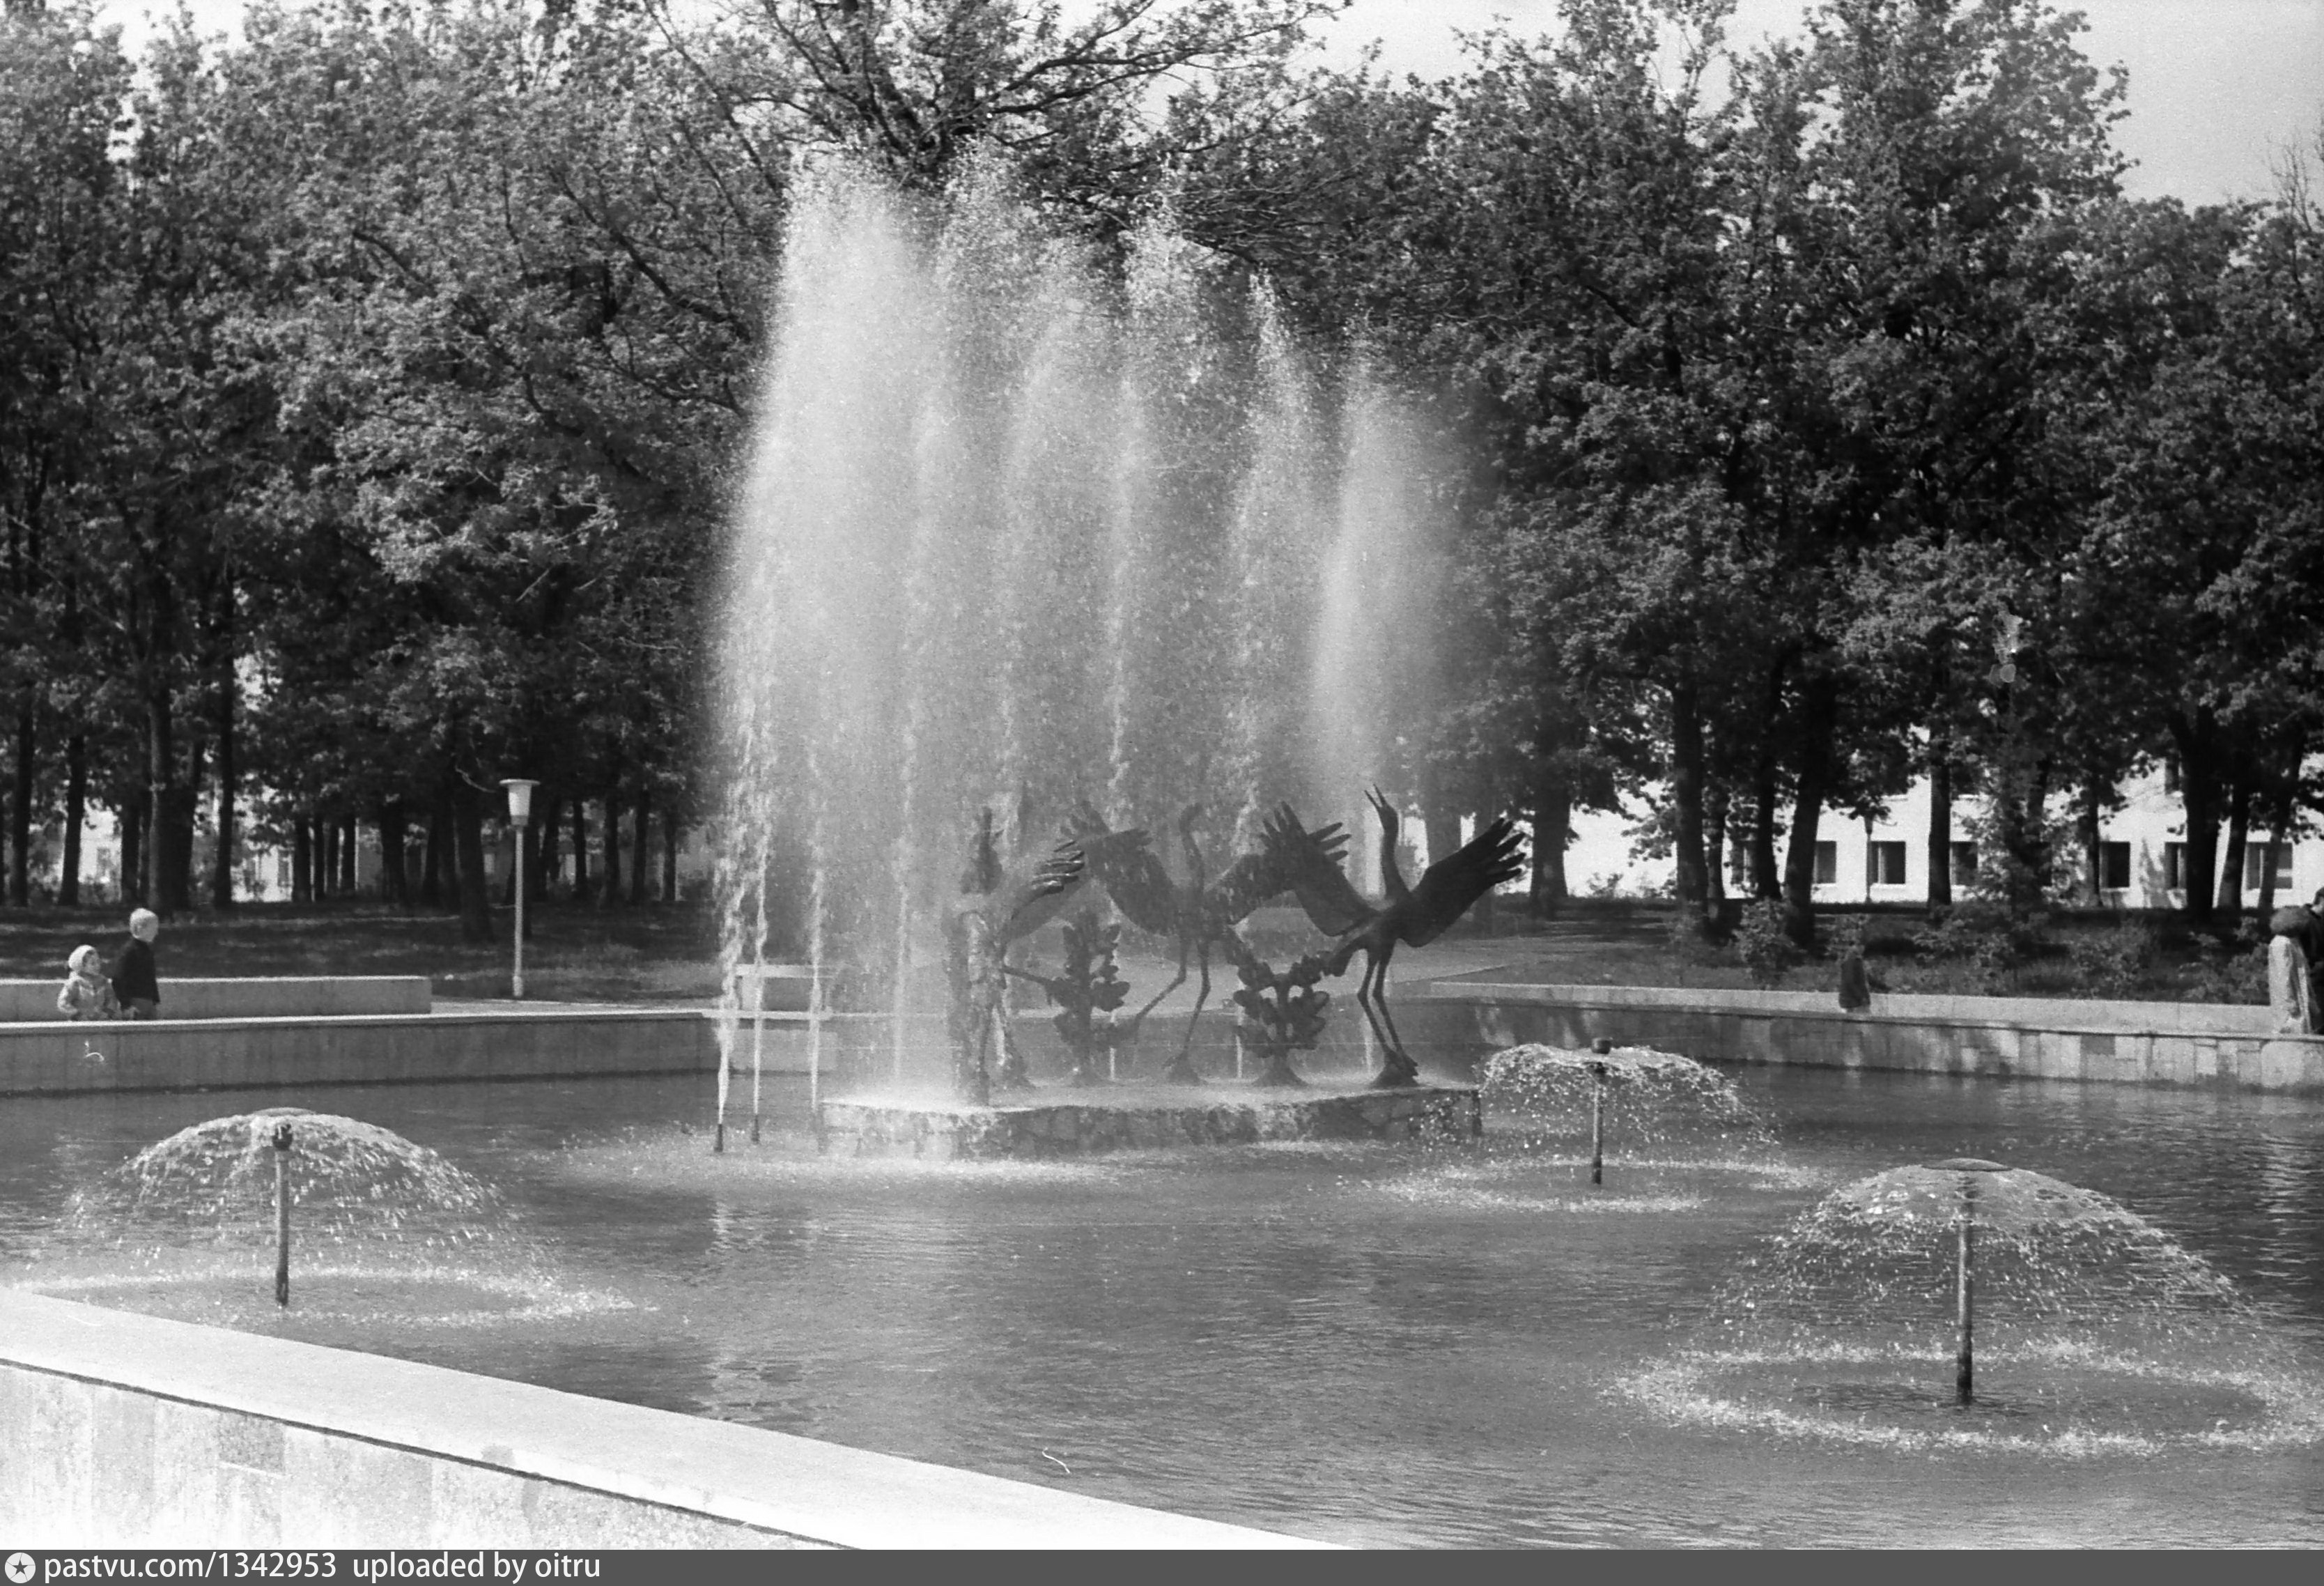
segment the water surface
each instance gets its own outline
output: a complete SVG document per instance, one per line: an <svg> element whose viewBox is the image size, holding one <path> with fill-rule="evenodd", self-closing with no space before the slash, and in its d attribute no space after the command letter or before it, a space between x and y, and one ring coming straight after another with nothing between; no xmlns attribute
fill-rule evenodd
<svg viewBox="0 0 2324 1586"><path fill-rule="evenodd" d="M2324 1542L2324 1450L2316 1445L2085 1454L1877 1446L1674 1422L1624 1394L1622 1385L1672 1356L1736 1262L1836 1185L1905 1163L1969 1155L2028 1167L2116 1198L2232 1279L2303 1372L2324 1372L2324 1103L2295 1099L1766 1069L1733 1071L1781 1137L1769 1157L1638 1163L1615 1140L1602 1191L1572 1153L1518 1149L1502 1119L1482 1150L1294 1145L1146 1153L1071 1164L929 1164L816 1159L798 1081L774 1090L768 1143L709 1153L706 1078L34 1099L0 1108L0 1254L7 1280L85 1298L392 1354L853 1444L1122 1499L1352 1544L1474 1545L2314 1545ZM338 1275L306 1274L287 1317L271 1306L271 1258L255 1248L199 1281L60 1246L57 1231L75 1192L174 1129L261 1104L294 1104L382 1124L498 1186L558 1290L555 1304L447 1303L457 1275L433 1274L405 1305L349 1251Z"/></svg>

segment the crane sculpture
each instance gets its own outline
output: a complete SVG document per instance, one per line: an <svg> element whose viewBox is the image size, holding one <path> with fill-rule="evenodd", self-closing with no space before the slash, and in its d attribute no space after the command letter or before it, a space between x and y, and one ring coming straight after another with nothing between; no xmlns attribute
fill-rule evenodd
<svg viewBox="0 0 2324 1586"><path fill-rule="evenodd" d="M1093 809L1084 803L1072 828L1072 836L1089 857L1090 872L1125 917L1145 932L1176 937L1178 948L1177 973L1130 1021L1133 1028L1193 972L1198 977L1197 995L1179 1051L1161 1077L1167 1082L1201 1084L1202 1077L1190 1060L1197 1021L1211 995L1211 954L1217 950L1240 969L1255 961L1235 928L1268 899L1288 890L1288 881L1272 845L1239 856L1218 877L1205 882L1206 863L1194 834L1203 807L1192 804L1183 811L1177 826L1186 879L1175 883L1141 831L1113 832ZM1269 826L1281 822L1327 854L1336 854L1346 839L1335 826L1308 834L1286 805L1269 819Z"/></svg>
<svg viewBox="0 0 2324 1586"><path fill-rule="evenodd" d="M1386 974L1397 946L1425 947L1490 890L1524 874L1523 843L1508 818L1498 818L1457 851L1428 867L1416 886L1406 886L1395 857L1400 818L1376 788L1366 794L1380 822L1380 865L1387 902L1375 908L1347 880L1336 849L1300 828L1296 821L1270 822L1267 830L1268 853L1313 925L1338 941L1323 963L1326 976L1342 975L1359 951L1368 959L1356 997L1384 1053L1384 1066L1372 1083L1383 1089L1417 1084L1419 1071L1398 1036L1386 1002Z"/></svg>

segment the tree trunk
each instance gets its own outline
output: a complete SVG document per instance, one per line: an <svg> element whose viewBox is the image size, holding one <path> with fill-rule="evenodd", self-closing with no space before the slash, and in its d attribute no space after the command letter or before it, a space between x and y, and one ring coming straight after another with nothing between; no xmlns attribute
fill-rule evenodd
<svg viewBox="0 0 2324 1586"><path fill-rule="evenodd" d="M603 797L603 882L599 901L605 905L619 905L622 901L622 878L620 823L621 802L618 792L608 790Z"/></svg>
<svg viewBox="0 0 2324 1586"><path fill-rule="evenodd" d="M2291 843L2292 839L2294 793L2286 790L2271 812L2272 839L2262 870L2255 920L2264 936L2268 931L2275 905L2276 845Z"/></svg>
<svg viewBox="0 0 2324 1586"><path fill-rule="evenodd" d="M1787 663L1780 658L1770 666L1764 692L1758 750L1754 765L1752 784L1753 815L1750 852L1752 896L1758 900L1777 901L1784 895L1775 857L1775 833L1778 816L1778 766L1779 728Z"/></svg>
<svg viewBox="0 0 2324 1586"><path fill-rule="evenodd" d="M1927 905L1932 914L1950 908L1953 901L1952 880L1953 771L1949 735L1933 732L1927 770L1930 782L1930 814L1926 842L1928 868Z"/></svg>
<svg viewBox="0 0 2324 1586"><path fill-rule="evenodd" d="M82 863L82 829L85 822L88 791L87 740L83 735L76 734L68 738L66 805L62 862L56 901L65 908L79 904L79 880Z"/></svg>
<svg viewBox="0 0 2324 1586"><path fill-rule="evenodd" d="M2081 901L2093 908L2103 904L2103 857L2101 819L2101 786L2094 777L2085 783L2077 818L2078 838L2083 858L2084 877L2080 892Z"/></svg>
<svg viewBox="0 0 2324 1586"><path fill-rule="evenodd" d="M391 798L382 802L377 817L382 858L381 880L383 896L407 914L410 906L410 886L406 858L407 815L401 799Z"/></svg>
<svg viewBox="0 0 2324 1586"><path fill-rule="evenodd" d="M1557 918L1571 895L1564 865L1571 830L1572 785L1562 774L1545 772L1535 786L1530 904L1537 918Z"/></svg>
<svg viewBox="0 0 2324 1586"><path fill-rule="evenodd" d="M2241 926L2243 882L2248 831L2248 812L2251 801L2251 792L2239 776L2229 793L2228 832L2215 902L2218 928L2231 934Z"/></svg>
<svg viewBox="0 0 2324 1586"><path fill-rule="evenodd" d="M666 905L680 903L678 875L679 829L674 812L666 808L662 819L661 827L663 840L661 900ZM1457 839L1458 820L1453 816L1453 830ZM1489 892L1483 901L1489 901L1492 895Z"/></svg>
<svg viewBox="0 0 2324 1586"><path fill-rule="evenodd" d="M2217 732L2209 710L2172 722L2172 734L2180 751L2181 767L2181 784L2186 831L2181 881L2186 894L2182 913L2190 923L2205 928L2212 924L2221 793L2214 769Z"/></svg>
<svg viewBox="0 0 2324 1586"><path fill-rule="evenodd" d="M233 675L230 666L220 686L215 768L216 789L215 833L216 842L212 870L211 900L214 907L225 912L235 907L234 865L237 831L235 806L236 775Z"/></svg>
<svg viewBox="0 0 2324 1586"><path fill-rule="evenodd" d="M440 791L429 808L426 830L419 901L422 907L439 910L447 905L445 876L448 865L447 856L449 830L448 804Z"/></svg>
<svg viewBox="0 0 2324 1586"><path fill-rule="evenodd" d="M1815 947L1816 925L1813 900L1817 834L1829 777L1831 742L1837 713L1838 688L1836 681L1821 672L1812 674L1802 691L1802 717L1797 787L1784 876L1784 921L1786 934L1803 950Z"/></svg>
<svg viewBox="0 0 2324 1586"><path fill-rule="evenodd" d="M318 812L313 816L315 867L314 893L318 900L330 896L336 890L337 824L335 818L327 818Z"/></svg>
<svg viewBox="0 0 2324 1586"><path fill-rule="evenodd" d="M183 783L176 752L171 700L165 685L148 693L146 719L149 822L144 843L147 905L166 918L190 908L191 837L196 802L194 790Z"/></svg>
<svg viewBox="0 0 2324 1586"><path fill-rule="evenodd" d="M452 802L462 941L474 944L488 944L494 940L484 849L481 793L464 777L453 777L450 793Z"/></svg>
<svg viewBox="0 0 2324 1586"><path fill-rule="evenodd" d="M292 821L292 872L291 902L300 904L311 903L314 897L313 879L314 863L312 824L304 813L295 814Z"/></svg>
<svg viewBox="0 0 2324 1586"><path fill-rule="evenodd" d="M1711 787L1705 797L1706 901L1713 915L1723 915L1727 900L1726 865L1730 796L1723 784Z"/></svg>
<svg viewBox="0 0 2324 1586"><path fill-rule="evenodd" d="M562 808L561 801L552 797L538 801L544 813L534 853L533 891L529 896L545 901L561 877L561 865L559 858Z"/></svg>
<svg viewBox="0 0 2324 1586"><path fill-rule="evenodd" d="M356 818L351 813L345 817L340 835L339 854L340 895L352 898L357 892L357 853L358 830Z"/></svg>
<svg viewBox="0 0 2324 1586"><path fill-rule="evenodd" d="M35 779L36 705L29 691L17 715L14 791L12 802L8 886L9 901L18 908L30 905L30 862Z"/></svg>
<svg viewBox="0 0 2324 1586"><path fill-rule="evenodd" d="M120 884L124 900L139 904L144 902L144 863L145 829L150 800L140 789L117 813L122 840L120 853Z"/></svg>
<svg viewBox="0 0 2324 1586"><path fill-rule="evenodd" d="M1703 811L1704 751L1702 719L1696 693L1690 685L1672 688L1670 700L1672 739L1671 780L1675 821L1675 894L1680 909L1701 913L1708 896L1703 849Z"/></svg>
<svg viewBox="0 0 2324 1586"><path fill-rule="evenodd" d="M641 785L635 805L629 898L632 905L641 905L647 901L650 849L649 838L650 790Z"/></svg>
<svg viewBox="0 0 2324 1586"><path fill-rule="evenodd" d="M576 797L572 803L572 841L574 859L573 899L585 902L592 895L588 849L588 829L586 803Z"/></svg>

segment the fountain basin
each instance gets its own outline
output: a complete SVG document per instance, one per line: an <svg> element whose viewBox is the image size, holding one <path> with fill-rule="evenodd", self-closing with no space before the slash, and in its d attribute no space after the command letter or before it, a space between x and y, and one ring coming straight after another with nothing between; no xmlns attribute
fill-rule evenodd
<svg viewBox="0 0 2324 1586"><path fill-rule="evenodd" d="M1365 1089L1255 1091L1249 1089L1154 1087L1090 1091L1046 1091L1028 1099L983 1107L935 1100L871 1098L821 1102L816 1116L826 1152L838 1155L914 1156L938 1161L1072 1156L1120 1150L1309 1140L1375 1141L1468 1140L1481 1133L1480 1097L1476 1087L1435 1085L1393 1090Z"/></svg>

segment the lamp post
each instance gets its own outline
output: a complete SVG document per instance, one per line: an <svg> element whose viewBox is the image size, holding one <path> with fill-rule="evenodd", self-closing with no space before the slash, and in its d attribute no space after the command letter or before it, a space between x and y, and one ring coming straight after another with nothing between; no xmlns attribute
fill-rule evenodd
<svg viewBox="0 0 2324 1586"><path fill-rule="evenodd" d="M530 817L532 793L539 782L527 779L503 779L501 785L507 791L509 814L515 830L515 922L512 978L512 998L521 1000L524 996L523 962L527 871L525 838Z"/></svg>

